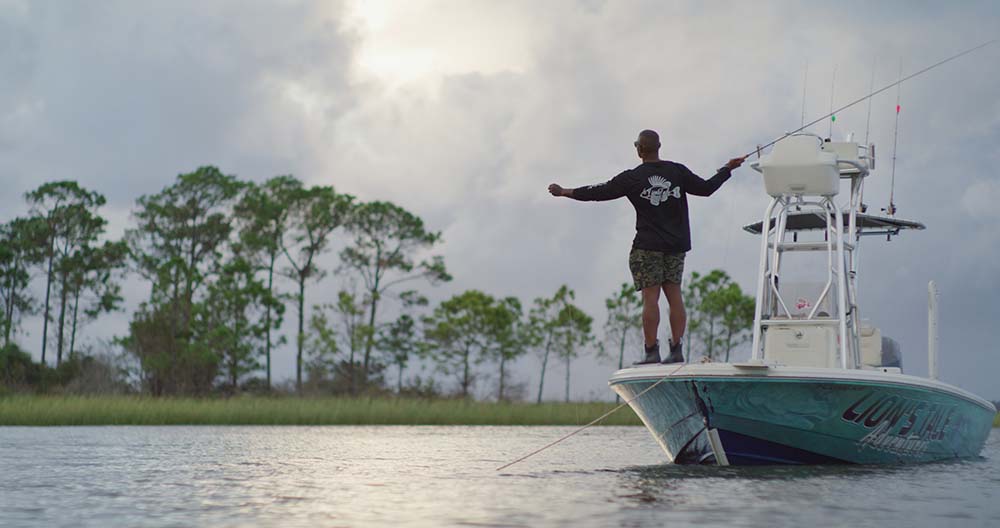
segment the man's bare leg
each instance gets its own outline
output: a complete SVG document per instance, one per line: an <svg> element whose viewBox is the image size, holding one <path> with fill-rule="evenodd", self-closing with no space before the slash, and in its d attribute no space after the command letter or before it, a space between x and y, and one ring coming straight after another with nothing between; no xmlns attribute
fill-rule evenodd
<svg viewBox="0 0 1000 528"><path fill-rule="evenodd" d="M643 330L645 344L646 348L654 346L657 342L657 337L660 315L658 303L660 290L660 286L653 286L642 289L643 310L642 314Z"/></svg>
<svg viewBox="0 0 1000 528"><path fill-rule="evenodd" d="M672 343L679 343L684 334L686 326L686 312L683 303L681 288L680 284L667 282L662 285L662 288L667 300L669 308L669 320L672 336Z"/></svg>
<svg viewBox="0 0 1000 528"><path fill-rule="evenodd" d="M660 361L659 349L657 341L657 330L659 322L659 312L658 303L660 287L657 286L642 289L643 309L642 317L645 346L645 352L643 358L633 365L658 364Z"/></svg>
<svg viewBox="0 0 1000 528"><path fill-rule="evenodd" d="M670 343L669 352L664 360L664 363L684 362L681 343L685 331L686 323L686 314L683 303L680 285L678 283L663 283L662 288L668 301L669 309L669 319L672 337Z"/></svg>

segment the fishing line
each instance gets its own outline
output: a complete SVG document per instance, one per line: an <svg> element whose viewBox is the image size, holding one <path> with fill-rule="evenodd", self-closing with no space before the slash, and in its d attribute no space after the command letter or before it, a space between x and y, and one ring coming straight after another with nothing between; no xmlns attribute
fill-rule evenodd
<svg viewBox="0 0 1000 528"><path fill-rule="evenodd" d="M725 229L727 234L724 246L724 252L722 262L722 268L725 269L728 262L728 255L733 229ZM736 192L730 192L729 206L728 209L727 225L731 225L733 220L735 210L736 198Z"/></svg>
<svg viewBox="0 0 1000 528"><path fill-rule="evenodd" d="M755 153L774 145L784 139L849 108L902 83L944 64L994 43L998 40L994 39L942 60L896 81L845 105L815 120L781 136L762 146L759 146L741 157L746 158Z"/></svg>
<svg viewBox="0 0 1000 528"><path fill-rule="evenodd" d="M687 365L687 363L681 363L678 367L642 391L632 398L624 402L585 425L558 439L530 453L497 468L496 471L500 471L535 455L545 450L558 444L592 426L634 401L660 384L665 381Z"/></svg>

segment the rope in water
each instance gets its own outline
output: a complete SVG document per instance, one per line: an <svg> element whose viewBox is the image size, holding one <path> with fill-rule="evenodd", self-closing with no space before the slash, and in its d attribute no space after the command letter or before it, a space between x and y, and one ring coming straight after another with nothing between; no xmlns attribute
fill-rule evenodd
<svg viewBox="0 0 1000 528"><path fill-rule="evenodd" d="M973 52L996 42L997 38L968 49L924 68L914 73L900 79L843 106L792 131L785 134L762 146L757 147L743 156L744 159L755 153L757 153L777 143L786 138L845 110L869 99L876 95L946 63Z"/></svg>
<svg viewBox="0 0 1000 528"><path fill-rule="evenodd" d="M558 444L592 426L634 401L675 374L688 364L682 363L676 368L651 385L637 394L632 398L624 402L585 425L558 439L509 463L495 469L499 471L525 460L543 451Z"/></svg>

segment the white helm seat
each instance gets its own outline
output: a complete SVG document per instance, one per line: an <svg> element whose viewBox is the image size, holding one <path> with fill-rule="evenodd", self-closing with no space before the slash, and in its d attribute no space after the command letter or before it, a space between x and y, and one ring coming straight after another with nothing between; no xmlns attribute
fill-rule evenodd
<svg viewBox="0 0 1000 528"><path fill-rule="evenodd" d="M760 161L759 167L763 175L766 191L770 196L793 195L807 195L830 196L838 194L840 189L840 176L837 163L837 153L821 151L819 140L815 136L790 136L776 144L772 152Z"/></svg>

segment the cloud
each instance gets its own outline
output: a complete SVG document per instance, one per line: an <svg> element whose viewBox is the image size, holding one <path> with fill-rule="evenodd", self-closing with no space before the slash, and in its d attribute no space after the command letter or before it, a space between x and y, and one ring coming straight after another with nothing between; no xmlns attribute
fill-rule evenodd
<svg viewBox="0 0 1000 528"><path fill-rule="evenodd" d="M129 2L88 4L26 3L0 16L0 73L13 81L0 87L0 176L9 190L0 199L5 210L18 211L21 193L46 180L69 177L109 195L119 233L135 198L167 186L175 174L209 162L250 180L291 172L313 184L331 184L362 199L390 199L422 216L431 228L444 232L443 253L457 280L429 292L438 299L471 287L528 300L568 283L599 325L604 316L603 299L629 278L625 261L635 220L627 203L581 204L547 197L546 184L582 185L604 180L637 163L630 143L640 128L659 129L666 155L709 177L723 162L800 125L804 98L807 117L822 115L833 103L843 104L884 83L917 68L992 37L1000 17L990 2L941 7L934 4L673 3L638 2L355 2L344 4L223 2L144 5ZM1000 290L992 268L997 259L992 173L1000 131L1000 76L989 67L1000 59L995 45L904 84L894 194L902 216L924 220L929 229L882 244L866 239L862 253L862 312L903 344L905 358L919 373L926 348L924 302L927 279L941 283L944 362L980 368L943 367L946 379L991 397L1000 363L985 329ZM755 285L758 241L738 228L759 219L766 203L757 173L741 168L715 197L691 200L694 248L687 260L689 270L726 269L748 292ZM833 135L869 136L878 146L879 168L866 184L866 201L875 211L888 204L896 90L872 101L870 127L864 103L837 116ZM604 391L607 367L582 359L575 374L579 397ZM330 278L316 289L316 303L332 297L339 286ZM520 362L519 375L533 385L537 380L533 358ZM825 121L810 130L826 135L830 125ZM550 381L553 397L562 388Z"/></svg>
<svg viewBox="0 0 1000 528"><path fill-rule="evenodd" d="M1000 183L996 180L979 180L970 185L962 194L960 202L968 215L986 220L993 220L1000 215L1000 210L997 206L1000 202Z"/></svg>
<svg viewBox="0 0 1000 528"><path fill-rule="evenodd" d="M334 113L350 103L347 77L353 45L350 35L339 31L334 13L317 13L310 3L277 5L243 2L178 2L147 7L127 2L103 2L86 6L34 2L14 22L24 44L11 62L25 75L17 77L27 87L4 99L5 115L24 116L2 130L16 164L3 167L25 187L50 179L79 178L86 185L104 191L113 202L130 202L141 194L158 191L175 174L210 162L255 179L295 169L309 156L308 146L298 142L310 125L306 108L295 97L294 87L309 87L311 91L338 94L328 105ZM43 159L46 163L26 163L28 159Z"/></svg>

